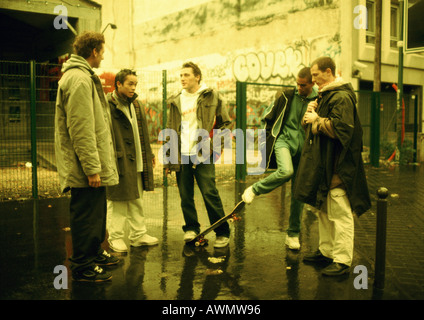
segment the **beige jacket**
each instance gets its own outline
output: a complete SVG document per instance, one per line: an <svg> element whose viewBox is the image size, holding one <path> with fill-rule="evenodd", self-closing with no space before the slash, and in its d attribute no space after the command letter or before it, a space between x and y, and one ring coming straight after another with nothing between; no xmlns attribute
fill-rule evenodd
<svg viewBox="0 0 424 320"><path fill-rule="evenodd" d="M213 133L213 129L219 129L221 130L230 129L231 125L231 120L224 102L218 93L214 90L210 88L206 88L205 90L201 91L197 103L196 112L198 124L198 128L203 129L210 133L211 137ZM168 115L166 128L175 130L178 136L178 163L172 164L165 164L164 167L174 171L179 171L181 162L181 118L182 120L181 111L181 103L180 98L181 92L175 96L170 98L168 104ZM213 144L209 150L213 151ZM221 146L225 143L222 141Z"/></svg>

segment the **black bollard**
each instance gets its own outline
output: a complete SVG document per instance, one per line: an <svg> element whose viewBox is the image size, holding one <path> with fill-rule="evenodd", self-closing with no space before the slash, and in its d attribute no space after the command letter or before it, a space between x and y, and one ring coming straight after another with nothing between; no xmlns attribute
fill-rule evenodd
<svg viewBox="0 0 424 320"><path fill-rule="evenodd" d="M381 186L377 191L378 200L377 201L377 214L376 237L376 248L375 271L375 276L374 287L378 289L384 289L385 275L385 267L386 245L386 235L387 213L387 198L389 194L388 189Z"/></svg>

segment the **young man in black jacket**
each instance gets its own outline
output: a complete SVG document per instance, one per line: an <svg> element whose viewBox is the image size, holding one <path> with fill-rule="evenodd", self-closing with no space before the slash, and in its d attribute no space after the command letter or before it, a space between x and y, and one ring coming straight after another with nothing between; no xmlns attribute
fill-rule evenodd
<svg viewBox="0 0 424 320"><path fill-rule="evenodd" d="M153 169L155 162L150 143L150 136L148 131L145 112L138 102L135 91L138 81L136 73L129 69L123 69L115 76L115 90L107 96L110 108L119 175L119 184L107 188L108 207L107 224L110 248L116 252L127 252L128 248L124 239L124 227L128 222L129 230L129 245L136 247L146 245L158 245L158 239L147 234L142 198L143 191L153 191Z"/></svg>
<svg viewBox="0 0 424 320"><path fill-rule="evenodd" d="M328 57L320 57L311 64L311 72L314 80L319 88L319 100L310 103L304 117L304 123L307 128L305 141L295 185L294 192L295 198L319 209L319 250L313 254L305 256L304 261L312 262L323 261L333 261L330 265L321 272L325 275L336 276L349 272L352 261L354 240L354 224L353 213L360 215L370 208L371 204L362 157L362 130L356 108L356 97L351 85L336 77L334 61Z"/></svg>

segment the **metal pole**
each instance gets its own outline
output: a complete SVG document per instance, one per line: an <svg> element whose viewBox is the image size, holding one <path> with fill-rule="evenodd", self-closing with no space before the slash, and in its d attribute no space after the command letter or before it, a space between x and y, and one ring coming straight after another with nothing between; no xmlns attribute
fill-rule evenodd
<svg viewBox="0 0 424 320"><path fill-rule="evenodd" d="M398 68L398 79L397 102L397 146L396 159L400 159L400 153L402 142L402 110L403 88L403 72L404 56L403 49L404 51L403 44L403 34L404 30L403 26L404 22L404 0L399 0L400 20L400 26L399 31L400 29L398 48L399 63Z"/></svg>
<svg viewBox="0 0 424 320"><path fill-rule="evenodd" d="M31 151L32 173L32 195L34 199L38 199L38 191L37 168L37 161L36 138L36 63L33 59L30 62L30 123L31 131L30 129L31 135Z"/></svg>
<svg viewBox="0 0 424 320"><path fill-rule="evenodd" d="M168 244L167 240L168 230L168 185L167 175L164 168L163 171L163 213L162 236L162 257L161 268L162 274L166 274L167 269L168 255ZM167 70L162 70L162 120L162 130L166 129L167 121ZM160 289L165 293L167 284L166 278L162 276L160 279Z"/></svg>
<svg viewBox="0 0 424 320"><path fill-rule="evenodd" d="M380 147L380 102L381 80L381 36L382 14L382 0L375 0L376 16L375 48L374 65L374 77L373 92L371 110L371 117L372 121L371 132L370 155L371 165L375 167L379 167Z"/></svg>
<svg viewBox="0 0 424 320"><path fill-rule="evenodd" d="M163 131L166 127L167 121L167 70L162 70L162 92L163 90L162 97L162 116L163 120L162 125L162 129ZM167 180L167 176L164 168L163 170L163 186L166 187L168 186Z"/></svg>
<svg viewBox="0 0 424 320"><path fill-rule="evenodd" d="M247 86L245 82L238 82L237 80L236 85L236 129L240 129L243 133L243 138L238 135L236 137L236 181L244 181L246 176L246 139L246 90ZM241 155L239 153L242 148L243 153L242 157L243 157L242 161L237 161ZM242 145L240 149L240 144Z"/></svg>
<svg viewBox="0 0 424 320"><path fill-rule="evenodd" d="M414 152L413 161L416 162L417 162L417 144L418 126L418 95L413 95L412 98L414 102L414 131L413 144Z"/></svg>
<svg viewBox="0 0 424 320"><path fill-rule="evenodd" d="M379 91L373 91L371 99L371 126L370 149L370 162L373 167L379 167L380 149L380 100L380 96L381 96Z"/></svg>
<svg viewBox="0 0 424 320"><path fill-rule="evenodd" d="M376 247L375 272L375 279L374 286L378 289L384 289L385 275L385 267L386 245L386 236L387 214L387 198L389 193L387 188L382 187L377 190L378 201L377 199L377 214Z"/></svg>

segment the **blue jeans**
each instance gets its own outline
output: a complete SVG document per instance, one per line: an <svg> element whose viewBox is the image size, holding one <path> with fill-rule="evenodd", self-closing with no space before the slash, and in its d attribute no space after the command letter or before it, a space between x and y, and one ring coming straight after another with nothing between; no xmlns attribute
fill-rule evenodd
<svg viewBox="0 0 424 320"><path fill-rule="evenodd" d="M292 156L288 146L280 145L275 146L274 150L277 164L277 170L269 175L265 178L252 185L253 192L257 195L268 193L292 179L291 190L291 202L290 209L289 226L286 233L291 237L299 235L301 224L301 215L305 204L293 198L293 193L294 181L300 158L300 152L298 152L293 156Z"/></svg>
<svg viewBox="0 0 424 320"><path fill-rule="evenodd" d="M215 166L212 162L209 164L199 163L195 167L190 159L188 164L181 164L180 171L176 173L177 182L181 200L181 207L183 212L185 223L183 227L183 231L194 231L197 233L201 232L194 200L194 178L195 178L202 195L210 222L211 225L225 215L221 199L215 184ZM216 236L225 236L229 237L230 233L229 224L226 222L215 229Z"/></svg>

